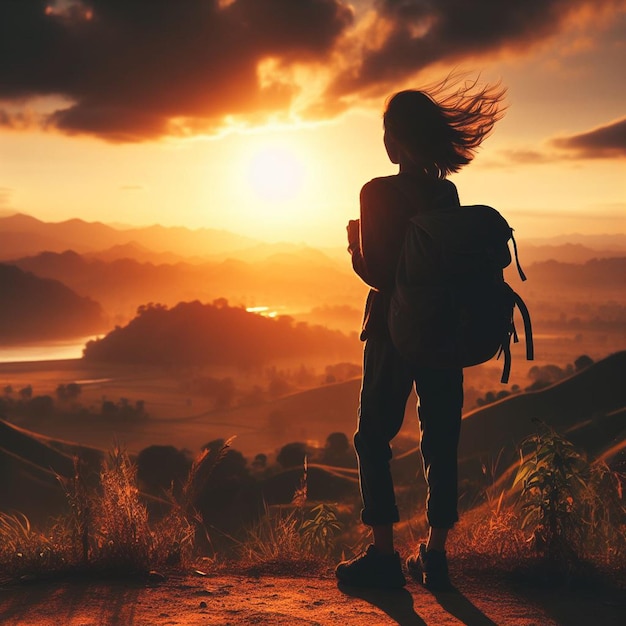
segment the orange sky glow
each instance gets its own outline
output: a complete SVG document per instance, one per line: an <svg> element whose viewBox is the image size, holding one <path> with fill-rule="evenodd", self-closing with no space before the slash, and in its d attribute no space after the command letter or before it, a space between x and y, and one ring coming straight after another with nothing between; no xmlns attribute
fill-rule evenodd
<svg viewBox="0 0 626 626"><path fill-rule="evenodd" d="M4 62L0 68L0 214L23 212L48 222L73 218L131 225L161 224L223 229L270 241L293 241L322 246L343 245L347 220L357 216L359 187L374 176L395 173L382 147L381 113L387 96L397 90L433 82L458 69L507 85L509 110L470 166L453 177L464 203L486 203L500 209L521 237L541 237L578 232L590 234L626 232L626 90L621 72L626 58L626 2L615 0L525 0L521 19L515 0L492 12L493 2L468 3L468 15L459 15L459 3L369 1L307 0L287 5L279 0L215 2L153 3L151 16L140 15L136 5L100 0L60 0L56 2L4 3L0 9L0 22L8 25L0 47Z"/></svg>

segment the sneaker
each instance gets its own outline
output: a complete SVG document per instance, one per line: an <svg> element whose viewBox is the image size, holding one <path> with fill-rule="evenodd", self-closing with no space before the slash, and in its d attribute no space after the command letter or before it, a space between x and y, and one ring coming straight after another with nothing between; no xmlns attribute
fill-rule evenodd
<svg viewBox="0 0 626 626"><path fill-rule="evenodd" d="M408 557L406 564L407 569L411 576L428 588L434 591L450 590L452 586L449 579L448 565L445 551L426 550L426 544L420 544L418 554Z"/></svg>
<svg viewBox="0 0 626 626"><path fill-rule="evenodd" d="M341 562L336 568L336 576L340 582L350 586L391 589L402 588L406 583L399 555L396 551L392 556L379 553L374 545L370 545L365 552L348 561Z"/></svg>

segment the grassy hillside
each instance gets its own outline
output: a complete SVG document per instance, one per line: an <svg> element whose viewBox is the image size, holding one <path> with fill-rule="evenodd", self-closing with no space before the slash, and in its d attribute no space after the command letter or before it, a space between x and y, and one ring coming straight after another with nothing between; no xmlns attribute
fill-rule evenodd
<svg viewBox="0 0 626 626"><path fill-rule="evenodd" d="M464 417L459 446L459 479L475 481L485 478L485 469L496 472L493 480L519 458L518 446L520 442L540 429L539 422L543 422L576 443L592 458L606 457L616 463L620 460L619 454L626 439L626 426L623 421L623 411L626 406L626 388L624 374L626 370L626 350L614 354L555 384L539 391L517 394L470 412ZM407 474L411 468L420 467L419 450L415 448L393 461L399 475Z"/></svg>

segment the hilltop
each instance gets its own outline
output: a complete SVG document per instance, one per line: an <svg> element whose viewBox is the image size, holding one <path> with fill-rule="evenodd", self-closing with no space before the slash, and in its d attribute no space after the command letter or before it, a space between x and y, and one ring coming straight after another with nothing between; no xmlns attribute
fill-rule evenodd
<svg viewBox="0 0 626 626"><path fill-rule="evenodd" d="M204 576L200 573L177 574L160 583L145 583L141 581L81 581L44 583L0 590L4 598L0 619L7 626L20 626L24 624L77 626L90 623L162 626L176 624L188 626L210 626L262 624L268 626L291 626L298 624L309 626L358 626L369 625L452 626L458 624L477 626L564 626L618 626L626 621L626 610L619 590L578 590L533 588L483 572L468 572L453 567L452 574L457 582L457 591L433 595L411 580L405 590L393 592L339 589L332 574L308 576L266 576L234 574L225 572Z"/></svg>

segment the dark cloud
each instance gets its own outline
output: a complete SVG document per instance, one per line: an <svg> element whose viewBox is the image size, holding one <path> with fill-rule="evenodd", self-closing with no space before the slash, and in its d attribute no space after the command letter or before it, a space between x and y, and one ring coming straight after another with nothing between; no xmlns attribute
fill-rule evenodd
<svg viewBox="0 0 626 626"><path fill-rule="evenodd" d="M607 7L625 6L621 0L446 0L374 0L380 17L371 26L361 45L360 64L349 68L336 78L328 92L336 96L348 96L376 86L382 88L407 78L419 70L439 62L458 63L469 58L506 51L519 52L556 33L568 19L585 9L600 13Z"/></svg>
<svg viewBox="0 0 626 626"><path fill-rule="evenodd" d="M242 115L287 108L298 87L279 78L260 81L257 70L260 60L276 58L283 64L324 60L354 16L343 0L239 0L232 2L207 0L0 0L0 100L12 100L59 93L75 103L54 113L48 122L66 132L91 133L111 140L132 141L184 130L187 120L195 127L219 128L225 115ZM5 113L2 122L9 126L14 118Z"/></svg>
<svg viewBox="0 0 626 626"><path fill-rule="evenodd" d="M555 138L551 143L557 148L569 151L574 156L578 158L626 158L626 117L621 119L580 134L564 137Z"/></svg>
<svg viewBox="0 0 626 626"><path fill-rule="evenodd" d="M441 62L456 63L464 59L505 50L521 50L557 32L567 19L584 8L598 13L607 6L625 6L625 0L359 0L358 24L347 0L0 0L0 126L22 129L34 124L57 128L64 132L93 134L111 141L137 141L168 135L219 131L229 118L259 123L275 112L286 114L313 84L318 92L301 105L306 114L317 119L339 114L355 99L385 90L430 65ZM42 117L40 109L24 118L18 104L40 96L56 96L66 103ZM315 80L309 82L295 70L305 65Z"/></svg>

